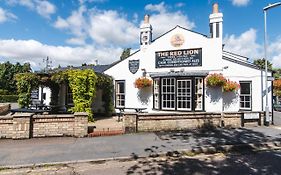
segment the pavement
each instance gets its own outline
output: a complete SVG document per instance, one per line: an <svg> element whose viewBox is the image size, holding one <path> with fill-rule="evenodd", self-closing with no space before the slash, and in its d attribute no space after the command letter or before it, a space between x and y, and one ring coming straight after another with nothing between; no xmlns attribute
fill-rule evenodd
<svg viewBox="0 0 281 175"><path fill-rule="evenodd" d="M227 128L204 128L185 131L128 134L115 136L79 138L66 137L35 138L23 140L0 139L0 168L11 167L9 168L22 167L26 167L36 165L87 162L96 162L108 160L125 160L160 155L173 154L181 152L215 152L236 150L271 148L281 148L281 112L275 112L274 124L269 127L261 126L257 127L251 126L233 129Z"/></svg>
<svg viewBox="0 0 281 175"><path fill-rule="evenodd" d="M93 161L115 160L124 159L134 159L140 157L147 157L155 155L160 155L182 151L187 151L202 150L203 153L208 148L222 148L222 146L228 146L227 149L231 149L233 145L236 145L238 149L244 149L243 145L258 146L268 147L269 146L281 146L281 129L277 126L272 126L270 127L252 127L232 129L220 128L207 128L178 132L164 132L146 133L128 134L124 135L103 137L85 138L59 137L49 138L36 138L24 140L0 140L0 167L23 167L36 165L49 164L71 163Z"/></svg>

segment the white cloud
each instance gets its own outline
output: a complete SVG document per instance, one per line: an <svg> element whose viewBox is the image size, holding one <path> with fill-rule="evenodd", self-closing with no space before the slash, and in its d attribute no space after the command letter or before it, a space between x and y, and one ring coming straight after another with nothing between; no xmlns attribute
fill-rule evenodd
<svg viewBox="0 0 281 175"><path fill-rule="evenodd" d="M164 4L166 3L162 2L159 4L149 4L145 6L145 10L152 12L157 12L150 15L150 22L153 28L153 32L154 36L153 37L155 38L171 29L177 25L190 29L192 29L195 27L195 23L189 20L187 16L180 11L172 12L168 11L169 7Z"/></svg>
<svg viewBox="0 0 281 175"><path fill-rule="evenodd" d="M37 13L44 17L49 18L50 18L50 15L55 13L56 12L56 8L55 5L54 5L51 3L47 1L38 0L34 2L36 3L36 9Z"/></svg>
<svg viewBox="0 0 281 175"><path fill-rule="evenodd" d="M153 32L154 36L153 37L155 38L166 32L171 29L177 25L190 29L192 29L195 27L195 23L190 21L187 16L182 13L182 12L179 11L174 13L169 13L169 12L151 15L150 20L150 22L153 28ZM168 19L170 20L167 20Z"/></svg>
<svg viewBox="0 0 281 175"><path fill-rule="evenodd" d="M42 62L42 59L48 56L52 59L54 66L60 65L64 66L71 65L77 66L83 63L91 63L98 59L100 64L107 64L111 63L117 59L111 55L120 55L123 49L119 48L110 48L112 47L104 48L99 48L92 46L76 47L58 46L46 45L34 40L16 40L13 39L9 40L0 40L0 58L3 58L12 62L25 62L28 60L33 63L34 67L36 68L40 67L39 63Z"/></svg>
<svg viewBox="0 0 281 175"><path fill-rule="evenodd" d="M269 45L268 49L269 55L269 59L272 58L273 67L280 68L281 68L281 37L280 37L275 41L274 41Z"/></svg>
<svg viewBox="0 0 281 175"><path fill-rule="evenodd" d="M252 59L262 58L262 46L260 45L256 42L257 36L257 31L254 29L252 28L247 31L243 33L239 36L231 35L230 36L226 35L226 36L224 39L225 47L223 48L227 51L229 51L240 54L241 55L249 57Z"/></svg>
<svg viewBox="0 0 281 175"><path fill-rule="evenodd" d="M134 24L126 19L125 17L120 15L117 11L110 10L106 11L92 10L89 16L89 20L90 25L88 31L89 35L94 42L98 44L107 45L133 46L132 45L133 43L137 43L138 41L139 27Z"/></svg>
<svg viewBox="0 0 281 175"><path fill-rule="evenodd" d="M165 13L166 12L166 8L168 7L166 7L164 2L159 3L161 4L149 4L145 6L145 10L149 11L153 11L151 12L155 11L161 13Z"/></svg>
<svg viewBox="0 0 281 175"><path fill-rule="evenodd" d="M225 45L224 50L233 52L247 57L251 58L251 60L264 58L264 47L263 43L261 44L257 43L256 38L257 40L257 33L255 29L252 28L247 31L243 33L239 36L232 35L224 37L224 41ZM267 52L267 59L273 63L273 67L280 68L281 68L281 37L280 37L274 41L271 41L271 44L269 44Z"/></svg>
<svg viewBox="0 0 281 175"><path fill-rule="evenodd" d="M48 1L46 0L6 0L6 3L10 5L18 5L23 6L35 11L40 15L43 17L48 18L50 18L50 15L54 14L56 11L56 6Z"/></svg>
<svg viewBox="0 0 281 175"><path fill-rule="evenodd" d="M174 5L179 8L185 6L185 3L181 2L177 3Z"/></svg>
<svg viewBox="0 0 281 175"><path fill-rule="evenodd" d="M135 47L138 43L139 30L139 26L142 21L139 22L137 14L133 14L133 18L132 21L129 21L126 15L119 13L118 11L112 10L87 9L85 5L81 5L79 9L72 12L70 16L64 19L62 17L58 17L54 25L56 28L70 32L74 36L67 40L67 43L76 44L85 44L84 40L89 39L94 43L99 45L108 46L108 45L112 46L116 45L124 47ZM171 12L168 9L171 7L166 6L164 2L159 3L161 4L149 4L145 6L145 9L153 13L151 16L150 20L153 27L153 37L155 38L169 30L177 25L180 25L189 29L195 28L195 24L189 20L187 16L182 13L181 11Z"/></svg>
<svg viewBox="0 0 281 175"><path fill-rule="evenodd" d="M8 12L2 8L0 6L0 23L3 23L9 20L12 20L17 19L17 16L12 13Z"/></svg>
<svg viewBox="0 0 281 175"><path fill-rule="evenodd" d="M247 6L250 1L251 0L232 0L232 4L235 6Z"/></svg>
<svg viewBox="0 0 281 175"><path fill-rule="evenodd" d="M85 44L84 40L86 39L86 31L84 31L88 28L88 24L86 22L87 18L84 14L88 11L87 10L85 6L80 6L80 7L78 10L72 11L72 13L68 18L64 19L59 16L54 24L54 27L63 30L65 30L71 33L71 34L75 36L67 40L67 43L72 44L79 44L77 45Z"/></svg>

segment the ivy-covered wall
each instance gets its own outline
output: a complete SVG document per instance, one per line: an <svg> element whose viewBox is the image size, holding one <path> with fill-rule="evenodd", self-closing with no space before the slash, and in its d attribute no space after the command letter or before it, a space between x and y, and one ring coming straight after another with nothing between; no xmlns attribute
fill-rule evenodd
<svg viewBox="0 0 281 175"><path fill-rule="evenodd" d="M73 100L74 106L69 109L70 112L87 112L89 115L89 120L93 121L93 111L91 107L94 101L96 94L97 89L102 89L102 98L105 115L111 115L113 111L113 83L112 78L106 75L102 74L96 74L93 69L86 69L84 70L76 69L69 70L59 71L49 74L42 74L28 73L18 74L16 77L19 96L18 102L21 107L28 107L30 103L30 96L31 90L41 85L45 86L50 87L51 91L51 104L53 107L53 113L57 110L56 106L59 106L59 99L66 93L60 93L61 87L64 84L68 84L72 92L73 96ZM61 97L58 96L61 95Z"/></svg>

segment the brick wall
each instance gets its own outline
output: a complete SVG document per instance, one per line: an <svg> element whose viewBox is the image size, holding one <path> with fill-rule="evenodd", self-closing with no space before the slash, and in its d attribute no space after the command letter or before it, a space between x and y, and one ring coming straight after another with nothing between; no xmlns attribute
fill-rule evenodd
<svg viewBox="0 0 281 175"><path fill-rule="evenodd" d="M241 127L242 122L241 118L244 114L240 112L234 113L217 113L195 112L189 112L187 113L125 113L123 119L123 129L125 133L129 133L147 131L154 131L177 130L183 130L202 127L207 125L218 126L232 127L234 128Z"/></svg>
<svg viewBox="0 0 281 175"><path fill-rule="evenodd" d="M12 138L13 136L13 117L11 116L0 116L0 138Z"/></svg>
<svg viewBox="0 0 281 175"><path fill-rule="evenodd" d="M0 116L0 138L24 139L34 137L38 137L61 136L68 136L83 137L87 135L88 129L88 120L87 113L79 112L79 113L64 115L35 115L31 113L17 113L11 116Z"/></svg>
<svg viewBox="0 0 281 175"><path fill-rule="evenodd" d="M33 117L33 137L39 137L58 136L73 136L74 134L74 116L72 115L36 115L34 116Z"/></svg>

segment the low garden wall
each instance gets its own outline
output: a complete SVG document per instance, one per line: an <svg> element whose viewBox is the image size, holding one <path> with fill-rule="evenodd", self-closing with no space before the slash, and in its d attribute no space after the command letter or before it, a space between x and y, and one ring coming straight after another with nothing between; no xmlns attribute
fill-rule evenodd
<svg viewBox="0 0 281 175"><path fill-rule="evenodd" d="M188 113L125 113L123 117L123 129L125 133L130 133L148 131L158 131L179 130L183 130L202 127L211 125L213 126L217 126L232 127L236 128L242 126L242 122L246 122L243 119L242 121L243 113L238 112L236 113L217 113L195 112Z"/></svg>
<svg viewBox="0 0 281 175"><path fill-rule="evenodd" d="M17 113L13 115L9 116L0 116L0 138L24 139L28 138L37 137L61 136L66 136L83 137L87 135L88 129L88 118L87 113L78 112L73 114L59 115L35 115L31 113Z"/></svg>
<svg viewBox="0 0 281 175"><path fill-rule="evenodd" d="M8 113L11 107L11 105L9 104L1 103L0 106L0 115L4 115Z"/></svg>

